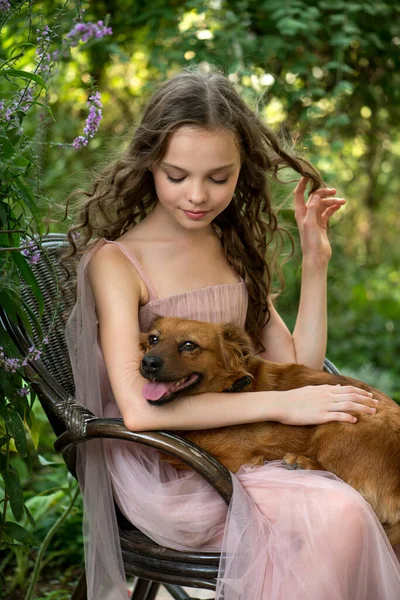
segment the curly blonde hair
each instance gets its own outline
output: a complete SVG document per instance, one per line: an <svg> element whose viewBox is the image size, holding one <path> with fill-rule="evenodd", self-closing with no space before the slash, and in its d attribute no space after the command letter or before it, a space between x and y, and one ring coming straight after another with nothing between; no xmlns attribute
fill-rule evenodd
<svg viewBox="0 0 400 600"><path fill-rule="evenodd" d="M70 228L67 234L70 246L62 261L79 257L100 238L115 240L141 220L152 210L157 201L151 168L161 161L166 151L169 136L185 124L211 130L222 129L234 133L241 155L241 169L233 198L228 207L214 219L213 223L221 241L227 260L246 281L249 298L246 329L255 344L259 343L262 328L269 318L268 298L275 260L282 246L283 229L279 226L271 204L270 177L277 179L279 170L288 167L313 181L313 190L322 184L321 176L310 163L285 147L261 119L241 98L229 80L217 68L207 72L197 67L184 70L159 86L147 105L129 146L119 159L104 169L94 182L91 191L77 191L85 196L80 207L79 222ZM267 252L275 241L275 250L267 260Z"/></svg>

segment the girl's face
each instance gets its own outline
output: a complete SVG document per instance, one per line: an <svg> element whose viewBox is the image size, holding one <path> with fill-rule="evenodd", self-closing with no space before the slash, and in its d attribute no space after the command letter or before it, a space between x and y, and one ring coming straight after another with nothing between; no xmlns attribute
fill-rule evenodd
<svg viewBox="0 0 400 600"><path fill-rule="evenodd" d="M229 205L235 190L241 166L240 153L233 134L224 130L211 131L197 127L183 126L170 136L166 152L162 160L153 170L155 187L159 202L157 207L186 229L198 229L206 226Z"/></svg>

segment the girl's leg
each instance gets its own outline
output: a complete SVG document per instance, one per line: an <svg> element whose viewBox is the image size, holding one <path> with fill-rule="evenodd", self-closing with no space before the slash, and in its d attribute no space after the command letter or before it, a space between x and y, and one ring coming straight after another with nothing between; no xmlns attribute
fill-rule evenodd
<svg viewBox="0 0 400 600"><path fill-rule="evenodd" d="M272 532L269 537L264 592L265 596L281 600L379 600L395 598L399 594L400 570L393 551L382 528L370 506L358 492L334 476L324 472L287 471L276 462L260 468L259 472L250 469L238 478L265 517Z"/></svg>

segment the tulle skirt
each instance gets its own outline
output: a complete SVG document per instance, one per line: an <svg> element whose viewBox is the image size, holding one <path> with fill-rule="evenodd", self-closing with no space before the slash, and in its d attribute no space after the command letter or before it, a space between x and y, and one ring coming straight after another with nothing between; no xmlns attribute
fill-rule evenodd
<svg viewBox="0 0 400 600"><path fill-rule="evenodd" d="M157 451L142 446L113 440L105 445L107 461L116 500L125 516L157 543L179 550L198 550L221 551L222 555L216 594L216 599L233 600L394 600L400 597L400 565L381 525L369 505L359 493L332 474L324 471L290 471L278 460L257 467L243 466L234 478L234 494L229 508L210 485L193 471L180 471L160 460Z"/></svg>

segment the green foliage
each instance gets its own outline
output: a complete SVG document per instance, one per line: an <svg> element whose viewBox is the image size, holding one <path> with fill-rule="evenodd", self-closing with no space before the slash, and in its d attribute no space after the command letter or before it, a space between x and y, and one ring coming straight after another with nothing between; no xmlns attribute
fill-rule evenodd
<svg viewBox="0 0 400 600"><path fill-rule="evenodd" d="M72 509L77 492L77 483L68 486L65 465L62 477L55 480L53 488L35 489L35 474L39 469L42 477L46 467L41 467L37 448L39 440L37 420L32 409L36 394L23 383L24 368L29 360L37 360L41 355L56 316L53 315L49 331L42 331L41 320L44 309L43 297L30 265L41 257L40 237L45 231L43 216L47 200L41 191L42 171L42 143L37 134L44 134L46 122L54 118L48 101L50 77L61 53L65 62L69 59L71 42L66 37L63 41L56 33L61 24L71 31L76 11L67 12L68 1L53 8L48 15L49 30L43 22L43 4L34 7L30 1L13 2L9 9L1 7L0 26L4 37L0 52L0 79L3 96L0 106L0 299L2 308L11 322L22 325L31 338L33 329L42 341L30 348L26 356L21 356L11 339L2 328L0 334L0 366L2 375L0 379L0 547L4 558L0 570L1 585L9 564L14 566L13 575L6 578L9 590L19 586L24 589L36 550L37 558L26 599L31 598L41 569L44 563L44 553L54 534ZM75 559L82 551L81 535L72 527L75 537L68 549L54 547L49 557L56 562L73 551ZM38 317L21 297L21 285L29 286L37 302ZM79 508L77 514L80 530L81 512Z"/></svg>

